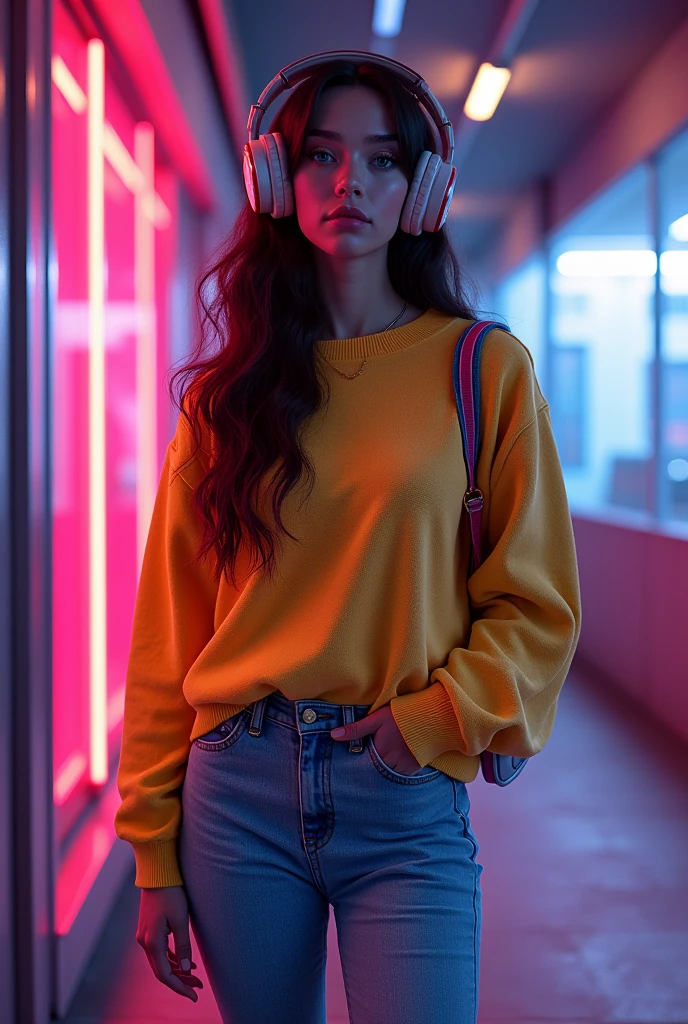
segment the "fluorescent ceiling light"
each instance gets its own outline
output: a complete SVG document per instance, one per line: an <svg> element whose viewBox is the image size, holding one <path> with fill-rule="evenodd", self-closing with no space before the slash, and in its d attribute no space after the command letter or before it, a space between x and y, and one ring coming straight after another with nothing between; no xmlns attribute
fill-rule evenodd
<svg viewBox="0 0 688 1024"><path fill-rule="evenodd" d="M556 260L556 270L564 277L598 278L619 277L652 277L657 271L657 254L652 250L573 250L562 253ZM662 291L667 294L678 295L688 294L688 250L666 250L660 254L659 263Z"/></svg>
<svg viewBox="0 0 688 1024"><path fill-rule="evenodd" d="M374 34L380 37L387 38L396 36L400 33L405 6L405 0L375 0L372 29Z"/></svg>
<svg viewBox="0 0 688 1024"><path fill-rule="evenodd" d="M668 250L660 253L660 286L663 293L667 295L688 295L688 250Z"/></svg>
<svg viewBox="0 0 688 1024"><path fill-rule="evenodd" d="M511 77L511 69L495 67L488 62L481 64L464 107L464 112L468 118L478 121L485 121L492 117Z"/></svg>
<svg viewBox="0 0 688 1024"><path fill-rule="evenodd" d="M671 223L668 229L669 235L678 241L684 242L688 241L688 213L687 213Z"/></svg>
<svg viewBox="0 0 688 1024"><path fill-rule="evenodd" d="M556 261L556 267L561 276L574 277L606 277L653 276L657 269L657 254L651 250L573 250L561 254Z"/></svg>
<svg viewBox="0 0 688 1024"><path fill-rule="evenodd" d="M671 277L682 277L688 280L688 251L682 250L668 250L661 253L660 258L660 270L661 274Z"/></svg>

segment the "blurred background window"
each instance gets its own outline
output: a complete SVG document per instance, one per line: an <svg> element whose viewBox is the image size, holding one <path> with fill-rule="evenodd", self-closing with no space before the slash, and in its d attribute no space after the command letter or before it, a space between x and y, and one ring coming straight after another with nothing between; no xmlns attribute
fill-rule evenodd
<svg viewBox="0 0 688 1024"><path fill-rule="evenodd" d="M585 207L553 237L550 252L551 321L550 373L553 422L572 509L592 509L612 506L649 511L653 510L652 380L654 344L654 292L657 260L651 227L650 176L646 166L639 166Z"/></svg>
<svg viewBox="0 0 688 1024"><path fill-rule="evenodd" d="M660 290L662 374L661 389L661 442L659 484L659 508L662 515L671 519L688 520L688 132L685 132L661 153L658 164L658 178L660 225Z"/></svg>
<svg viewBox="0 0 688 1024"><path fill-rule="evenodd" d="M541 253L536 253L502 281L495 291L495 308L508 324L511 332L527 346L533 358L536 372L541 387L544 392L545 319L546 257Z"/></svg>

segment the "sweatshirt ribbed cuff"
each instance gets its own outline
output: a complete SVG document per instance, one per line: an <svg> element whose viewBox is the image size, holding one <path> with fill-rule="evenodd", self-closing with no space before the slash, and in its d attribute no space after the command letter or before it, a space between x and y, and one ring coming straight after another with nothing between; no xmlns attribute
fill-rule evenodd
<svg viewBox="0 0 688 1024"><path fill-rule="evenodd" d="M136 870L135 885L144 888L152 888L174 886L183 884L177 857L177 837L170 840L159 842L131 843L136 862Z"/></svg>
<svg viewBox="0 0 688 1024"><path fill-rule="evenodd" d="M438 756L447 751L455 751L467 757L460 749L462 743L458 724L452 703L443 685L436 681L423 690L391 698L390 706L396 723L406 743L421 767L425 767Z"/></svg>

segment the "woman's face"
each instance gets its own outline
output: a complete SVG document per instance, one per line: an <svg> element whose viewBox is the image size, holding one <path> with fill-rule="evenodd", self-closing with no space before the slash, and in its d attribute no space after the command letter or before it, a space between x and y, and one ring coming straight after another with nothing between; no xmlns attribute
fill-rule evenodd
<svg viewBox="0 0 688 1024"><path fill-rule="evenodd" d="M409 183L399 163L400 151L391 115L384 97L374 89L359 85L330 87L321 96L318 112L305 143L303 154L293 176L295 208L299 225L305 236L321 250L333 256L348 258L365 255L387 244L396 232ZM338 206L355 207L365 215L366 221L343 218L331 219L330 215Z"/></svg>

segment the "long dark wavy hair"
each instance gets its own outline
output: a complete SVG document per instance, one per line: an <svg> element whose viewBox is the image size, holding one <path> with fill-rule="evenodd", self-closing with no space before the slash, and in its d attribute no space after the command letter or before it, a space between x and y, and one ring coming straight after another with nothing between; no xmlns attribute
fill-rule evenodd
<svg viewBox="0 0 688 1024"><path fill-rule="evenodd" d="M228 238L215 252L196 286L201 336L191 358L170 376L169 388L172 399L192 429L196 450L201 446L203 425L211 431L216 457L193 491L192 506L203 519L203 535L197 561L214 551L216 583L224 573L236 588L235 568L242 543L246 546L250 571L265 568L271 578L275 570L275 543L286 535L296 540L281 521L281 502L305 472L309 494L315 481L314 467L299 443L301 427L330 397L315 343L330 333L329 322L316 279L313 246L300 229L295 215L278 219L254 212L247 200L237 217ZM432 131L423 110L394 74L376 65L338 61L323 65L289 94L270 127L284 136L291 168L296 169L323 90L338 85L363 85L377 90L386 98L399 138L400 164L410 182L421 151L436 150ZM429 307L450 316L474 319L459 262L444 229L414 237L398 228L388 245L387 268L392 287L401 298L426 311ZM274 523L265 513L269 505Z"/></svg>

